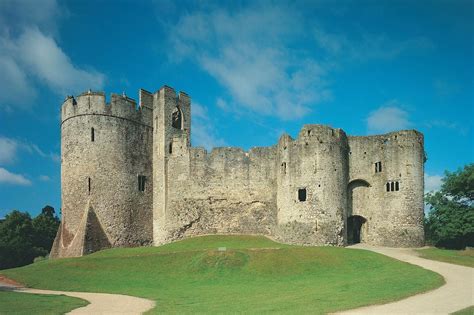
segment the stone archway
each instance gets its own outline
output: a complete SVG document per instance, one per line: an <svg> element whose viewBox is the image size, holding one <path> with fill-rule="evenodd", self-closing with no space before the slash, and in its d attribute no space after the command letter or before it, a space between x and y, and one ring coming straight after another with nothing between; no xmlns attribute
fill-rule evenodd
<svg viewBox="0 0 474 315"><path fill-rule="evenodd" d="M348 244L355 244L360 243L363 238L362 236L361 238L361 232L363 235L363 225L368 221L363 217L358 215L354 215L347 218L347 238Z"/></svg>
<svg viewBox="0 0 474 315"><path fill-rule="evenodd" d="M368 228L367 218L369 205L370 185L366 180L360 179L354 179L348 185L348 206L346 227L347 229L347 240L348 244L362 243L365 241Z"/></svg>

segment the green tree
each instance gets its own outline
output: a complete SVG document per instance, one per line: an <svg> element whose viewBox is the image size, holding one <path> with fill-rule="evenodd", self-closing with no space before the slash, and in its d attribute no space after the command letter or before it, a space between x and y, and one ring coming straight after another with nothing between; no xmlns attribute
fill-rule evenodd
<svg viewBox="0 0 474 315"><path fill-rule="evenodd" d="M10 268L27 264L32 262L35 257L45 253L43 251L39 250L33 246L34 231L31 218L29 214L15 210L6 216L5 220L0 225L0 269Z"/></svg>
<svg viewBox="0 0 474 315"><path fill-rule="evenodd" d="M468 246L474 246L474 164L470 164L455 172L446 172L440 191L436 192L426 193L425 200L430 207L430 211L426 220L426 227L427 239L434 243L437 247L441 247L457 249L462 249Z"/></svg>
<svg viewBox="0 0 474 315"><path fill-rule="evenodd" d="M48 255L56 234L59 224L59 220L55 215L54 207L46 206L38 216L33 219L28 213L15 210L8 214L4 220L0 222L0 269L11 268L32 263L35 257Z"/></svg>
<svg viewBox="0 0 474 315"><path fill-rule="evenodd" d="M55 215L55 211L53 207L48 205L43 208L41 213L36 217L32 221L32 223L35 235L34 243L35 247L43 248L49 252L55 237L60 223L59 218Z"/></svg>

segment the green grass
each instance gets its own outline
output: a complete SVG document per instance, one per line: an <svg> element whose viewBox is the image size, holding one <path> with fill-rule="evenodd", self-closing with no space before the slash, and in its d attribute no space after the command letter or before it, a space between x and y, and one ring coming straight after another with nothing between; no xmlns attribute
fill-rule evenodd
<svg viewBox="0 0 474 315"><path fill-rule="evenodd" d="M128 249L110 249L80 258L44 261L20 268L0 271L4 275L32 287L62 290L119 293L148 298L156 301L158 306L151 312L160 313L265 313L269 312L288 313L308 313L319 314L400 299L410 295L435 288L443 284L444 280L436 273L368 251L333 247L306 247L281 245L263 237L247 236L203 236L158 247L147 247ZM217 247L226 247L228 251L218 252Z"/></svg>
<svg viewBox="0 0 474 315"><path fill-rule="evenodd" d="M46 315L55 314L64 314L76 308L89 304L88 302L78 298L69 297L62 295L48 295L38 294L22 293L6 291L0 291L0 314L14 314L19 315L23 314L27 315L34 314L42 314Z"/></svg>
<svg viewBox="0 0 474 315"><path fill-rule="evenodd" d="M420 255L420 257L428 259L440 261L455 264L471 267L474 267L474 249L458 250L450 250L434 248L427 248L423 249L417 250Z"/></svg>
<svg viewBox="0 0 474 315"><path fill-rule="evenodd" d="M450 314L454 315L473 315L474 313L474 306L471 306L466 308Z"/></svg>

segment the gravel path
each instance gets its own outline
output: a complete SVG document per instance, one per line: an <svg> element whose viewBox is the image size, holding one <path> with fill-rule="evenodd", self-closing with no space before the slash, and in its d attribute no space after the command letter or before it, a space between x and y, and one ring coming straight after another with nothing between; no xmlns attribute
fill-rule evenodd
<svg viewBox="0 0 474 315"><path fill-rule="evenodd" d="M63 295L80 298L91 302L87 306L75 309L68 314L78 315L83 314L95 314L99 315L112 314L141 314L151 309L155 306L155 302L150 300L146 299L123 295L99 293L77 292L56 291L35 289L25 288L5 281L0 278L0 290L5 290L28 293L39 294Z"/></svg>
<svg viewBox="0 0 474 315"><path fill-rule="evenodd" d="M443 314L448 314L470 306L474 304L474 268L420 258L414 250L410 249L386 248L376 247L360 244L349 247L351 248L371 250L375 252L431 270L443 276L446 282L446 284L437 289L424 293L415 295L402 300L382 305L374 305L342 312L336 314Z"/></svg>

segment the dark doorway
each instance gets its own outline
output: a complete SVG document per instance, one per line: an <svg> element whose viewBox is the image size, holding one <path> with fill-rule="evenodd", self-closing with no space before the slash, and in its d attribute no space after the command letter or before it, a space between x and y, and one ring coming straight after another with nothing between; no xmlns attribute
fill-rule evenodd
<svg viewBox="0 0 474 315"><path fill-rule="evenodd" d="M367 221L364 217L356 215L348 217L347 222L347 230L348 244L353 244L360 243L361 241L361 231L363 224Z"/></svg>

